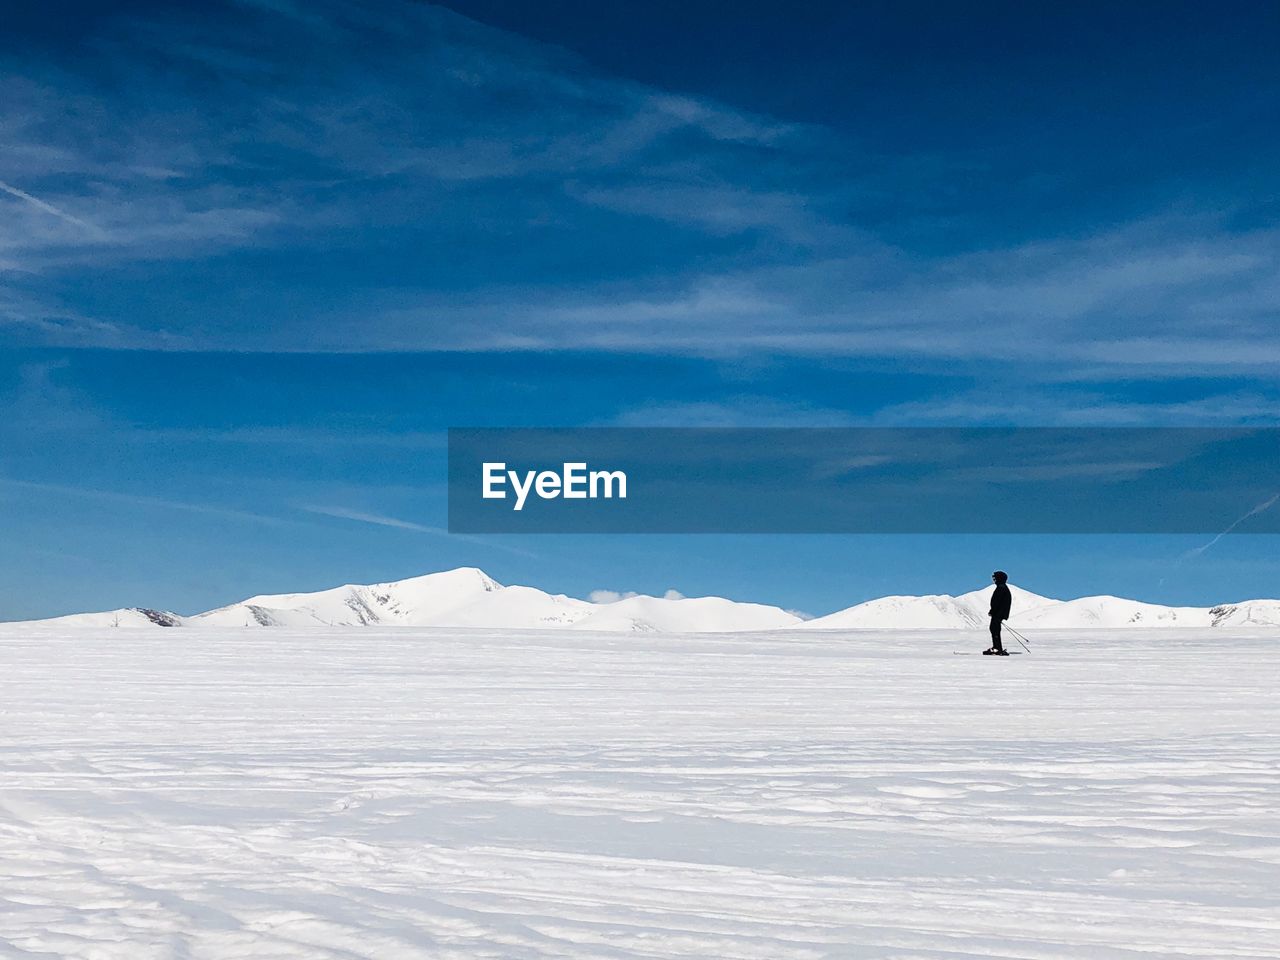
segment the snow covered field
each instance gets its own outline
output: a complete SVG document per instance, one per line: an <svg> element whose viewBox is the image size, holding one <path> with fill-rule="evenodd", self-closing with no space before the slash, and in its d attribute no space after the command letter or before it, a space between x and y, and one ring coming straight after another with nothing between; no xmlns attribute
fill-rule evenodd
<svg viewBox="0 0 1280 960"><path fill-rule="evenodd" d="M829 633L807 631L687 636L426 629L44 629L0 625L0 956L146 960L150 958L699 958L1212 958L1280 956L1280 633L1132 628L1109 637L1086 630L1032 633L1035 655L999 659L951 653L986 646L983 632Z"/></svg>

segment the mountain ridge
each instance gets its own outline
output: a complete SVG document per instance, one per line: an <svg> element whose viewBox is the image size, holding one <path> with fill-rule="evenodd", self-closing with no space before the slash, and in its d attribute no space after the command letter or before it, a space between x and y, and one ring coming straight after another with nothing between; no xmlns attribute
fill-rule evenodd
<svg viewBox="0 0 1280 960"><path fill-rule="evenodd" d="M608 632L717 633L788 629L816 630L985 629L990 586L960 595L890 596L871 599L809 621L775 606L716 597L628 596L605 602L591 602L522 585L503 585L475 567L464 567L375 584L348 584L319 591L260 595L190 616L150 608L134 607L7 624L86 628L117 627L365 627L388 626L591 630ZM1011 584L1013 626L1031 629L1252 626L1280 627L1280 600L1258 599L1205 607L1174 607L1109 596L1097 596L1063 600L1042 596Z"/></svg>

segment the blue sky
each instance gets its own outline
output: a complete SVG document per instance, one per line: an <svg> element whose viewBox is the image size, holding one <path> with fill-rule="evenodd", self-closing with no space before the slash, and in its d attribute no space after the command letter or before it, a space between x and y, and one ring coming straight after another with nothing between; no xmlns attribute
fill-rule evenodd
<svg viewBox="0 0 1280 960"><path fill-rule="evenodd" d="M1280 16L1274 4L1233 5L1229 19L1202 4L1078 4L1047 12L1016 4L805 4L805 9L690 3L268 3L46 4L16 12L0 40L0 405L0 617L26 617L131 603L200 610L250 593L392 578L467 563L503 579L583 595L594 589L721 593L822 613L883 592L958 592L982 584L993 565L1047 595L1112 592L1173 603L1280 594L1272 537L1231 536L1189 561L1194 538L581 537L463 538L444 536L443 428L452 425L1246 425L1280 420L1280 270L1280 85L1272 45Z"/></svg>

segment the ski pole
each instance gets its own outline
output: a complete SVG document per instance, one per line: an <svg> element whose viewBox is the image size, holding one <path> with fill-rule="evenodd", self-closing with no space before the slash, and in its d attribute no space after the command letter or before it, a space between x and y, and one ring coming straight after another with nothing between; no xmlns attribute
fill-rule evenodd
<svg viewBox="0 0 1280 960"><path fill-rule="evenodd" d="M1006 624L1005 629L1009 631L1024 649L1027 653L1031 652L1029 648L1029 641L1027 641L1015 630Z"/></svg>

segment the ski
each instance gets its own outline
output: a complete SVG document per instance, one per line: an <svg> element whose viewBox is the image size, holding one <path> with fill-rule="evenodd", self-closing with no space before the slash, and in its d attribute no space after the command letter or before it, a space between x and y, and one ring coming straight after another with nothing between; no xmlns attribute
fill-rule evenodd
<svg viewBox="0 0 1280 960"><path fill-rule="evenodd" d="M953 655L985 655L978 651L952 651ZM1023 651L1008 651L1006 655L1013 656L1025 655Z"/></svg>

